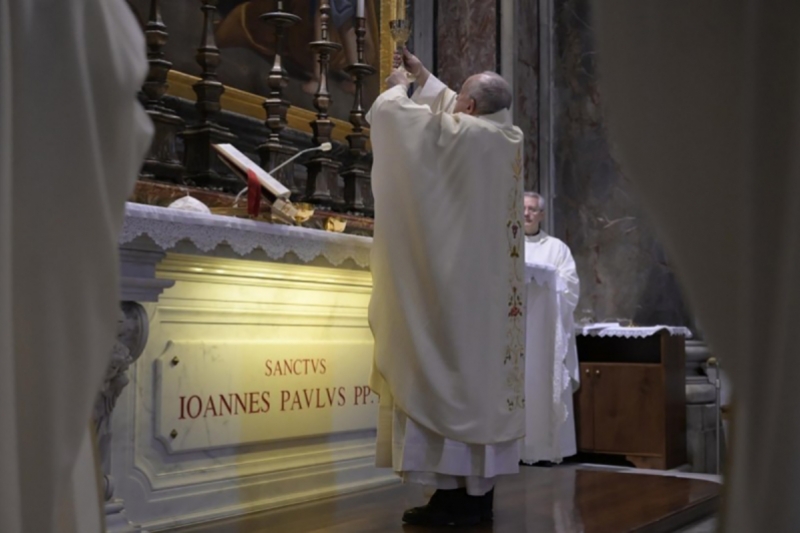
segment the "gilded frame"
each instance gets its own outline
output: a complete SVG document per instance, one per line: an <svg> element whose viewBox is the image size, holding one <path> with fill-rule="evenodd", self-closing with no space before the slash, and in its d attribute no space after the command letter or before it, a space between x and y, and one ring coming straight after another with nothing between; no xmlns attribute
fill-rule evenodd
<svg viewBox="0 0 800 533"><path fill-rule="evenodd" d="M266 120L266 113L263 107L264 97L256 94L231 87L225 85L225 91L220 99L223 110L252 117L261 120ZM380 63L377 67L381 87L384 88L384 81L390 73L395 44L391 38L389 30L389 17L394 13L395 0L380 0L380 30L379 34L380 48ZM196 101L196 96L192 87L200 78L175 70L171 70L168 75L168 95L192 101ZM310 122L316 118L316 111L292 106L288 109L287 118L288 127L307 133L312 134ZM332 136L335 141L346 142L346 137L352 130L352 126L349 122L339 119L331 118L335 125Z"/></svg>

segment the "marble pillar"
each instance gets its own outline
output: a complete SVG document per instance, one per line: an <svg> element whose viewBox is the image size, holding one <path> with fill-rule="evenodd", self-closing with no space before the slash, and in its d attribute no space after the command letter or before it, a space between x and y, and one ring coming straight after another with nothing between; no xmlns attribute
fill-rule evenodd
<svg viewBox="0 0 800 533"><path fill-rule="evenodd" d="M103 482L107 531L121 533L138 532L142 529L131 523L127 518L122 500L114 497L114 481L111 472L111 417L118 398L128 383L127 370L143 352L147 341L149 325L147 315L143 307L139 303L126 301L120 304L116 343L112 349L111 358L105 376L103 386L95 401L94 414L98 447L103 474Z"/></svg>
<svg viewBox="0 0 800 533"><path fill-rule="evenodd" d="M667 324L694 327L672 269L650 221L622 167L614 159L602 108L602 96L599 91L597 61L589 0L554 0L554 55L553 76L555 195L554 206L555 234L569 245L575 258L581 282L581 295L578 314L588 313L595 320L622 318L632 319L639 325ZM675 206L677 217L681 206Z"/></svg>

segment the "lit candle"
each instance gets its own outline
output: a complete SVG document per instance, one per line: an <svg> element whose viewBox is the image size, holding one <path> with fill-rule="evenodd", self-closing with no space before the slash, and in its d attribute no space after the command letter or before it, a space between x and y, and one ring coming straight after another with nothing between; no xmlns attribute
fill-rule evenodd
<svg viewBox="0 0 800 533"><path fill-rule="evenodd" d="M365 0L358 0L356 16L359 18L364 18L365 16Z"/></svg>
<svg viewBox="0 0 800 533"><path fill-rule="evenodd" d="M396 20L406 20L406 4L405 0L396 0Z"/></svg>

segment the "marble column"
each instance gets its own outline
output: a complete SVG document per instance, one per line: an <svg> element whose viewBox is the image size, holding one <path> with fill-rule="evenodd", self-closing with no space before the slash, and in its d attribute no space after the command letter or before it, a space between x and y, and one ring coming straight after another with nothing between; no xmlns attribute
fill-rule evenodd
<svg viewBox="0 0 800 533"><path fill-rule="evenodd" d="M94 414L101 465L103 470L103 478L107 531L112 532L140 532L141 528L131 523L126 516L123 501L114 497L114 481L111 472L111 417L117 400L129 381L127 374L128 369L138 358L144 350L147 341L149 326L146 310L138 303L126 301L120 304L117 332L117 340L112 350L111 357L105 376L103 386L95 401Z"/></svg>

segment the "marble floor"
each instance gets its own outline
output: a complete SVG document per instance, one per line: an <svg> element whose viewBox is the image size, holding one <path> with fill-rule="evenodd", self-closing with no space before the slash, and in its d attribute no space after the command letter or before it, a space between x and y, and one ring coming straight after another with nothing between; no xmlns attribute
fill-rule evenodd
<svg viewBox="0 0 800 533"><path fill-rule="evenodd" d="M717 517L711 517L713 518L706 519L698 523L689 526L678 531L677 533L716 533L717 529Z"/></svg>
<svg viewBox="0 0 800 533"><path fill-rule="evenodd" d="M519 475L502 479L497 485L494 523L458 531L510 533L665 533L675 532L706 533L714 529L685 529L689 526L697 528L714 515L718 507L720 485L715 481L681 473L644 472L633 469L612 469L591 465L563 465L552 468L525 467ZM409 531L424 533L429 529L405 527L399 522L403 509L425 503L421 487L396 483L384 488L218 522L186 527L173 531L183 533L376 533Z"/></svg>

